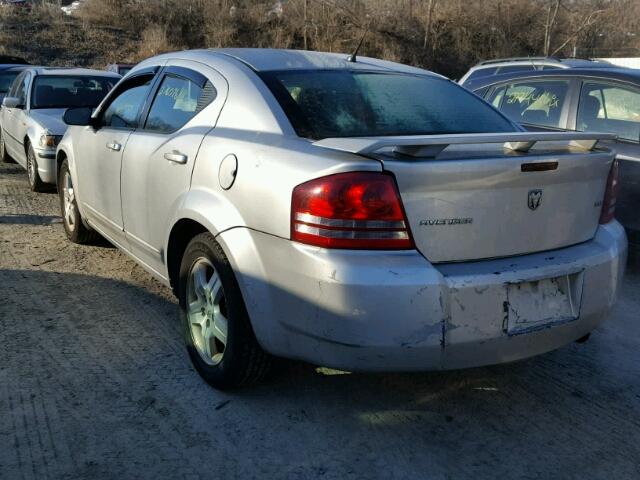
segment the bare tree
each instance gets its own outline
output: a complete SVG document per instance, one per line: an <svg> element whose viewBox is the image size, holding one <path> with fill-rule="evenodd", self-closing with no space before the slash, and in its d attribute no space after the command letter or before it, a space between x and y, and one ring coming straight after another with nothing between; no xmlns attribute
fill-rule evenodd
<svg viewBox="0 0 640 480"><path fill-rule="evenodd" d="M423 50L426 50L429 43L429 39L432 27L432 22L434 7L435 9L436 0L427 0L427 8L426 19L424 29Z"/></svg>
<svg viewBox="0 0 640 480"><path fill-rule="evenodd" d="M551 47L551 43L553 31L556 21L559 9L561 5L561 0L549 0L547 8L547 13L544 31L544 42L543 53L545 56L549 56L549 52Z"/></svg>
<svg viewBox="0 0 640 480"><path fill-rule="evenodd" d="M600 9L591 12L587 14L580 26L571 33L568 36L563 43L558 46L550 55L554 55L561 51L574 39L583 31L587 28L592 26L597 23L599 16L603 14L609 10L607 9Z"/></svg>

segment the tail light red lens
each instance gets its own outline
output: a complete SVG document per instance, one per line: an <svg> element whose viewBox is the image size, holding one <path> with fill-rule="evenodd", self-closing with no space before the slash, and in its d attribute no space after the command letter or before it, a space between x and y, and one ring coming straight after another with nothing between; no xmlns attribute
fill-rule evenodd
<svg viewBox="0 0 640 480"><path fill-rule="evenodd" d="M357 249L413 249L414 245L394 177L387 174L374 172L349 172L324 177L307 182L296 187L293 192L292 205L291 238L297 242L328 248Z"/></svg>
<svg viewBox="0 0 640 480"><path fill-rule="evenodd" d="M619 187L619 179L618 162L616 159L613 163L608 177L606 189L603 201L602 209L599 224L605 224L611 222L615 217L615 211Z"/></svg>

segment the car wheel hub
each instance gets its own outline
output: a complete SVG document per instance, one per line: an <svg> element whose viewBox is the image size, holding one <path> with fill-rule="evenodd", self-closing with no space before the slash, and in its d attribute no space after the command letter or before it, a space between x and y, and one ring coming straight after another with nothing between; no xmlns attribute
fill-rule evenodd
<svg viewBox="0 0 640 480"><path fill-rule="evenodd" d="M187 316L191 336L194 346L203 360L210 365L217 365L222 361L227 341L228 323L225 296L220 279L211 262L207 258L201 257L194 262L188 275L187 296Z"/></svg>
<svg viewBox="0 0 640 480"><path fill-rule="evenodd" d="M63 196L64 216L64 220L69 230L72 231L75 229L75 195L73 186L69 172L65 172L63 182Z"/></svg>
<svg viewBox="0 0 640 480"><path fill-rule="evenodd" d="M34 161L33 156L31 152L29 152L27 160L27 166L28 176L31 183L33 185L35 181L35 176Z"/></svg>

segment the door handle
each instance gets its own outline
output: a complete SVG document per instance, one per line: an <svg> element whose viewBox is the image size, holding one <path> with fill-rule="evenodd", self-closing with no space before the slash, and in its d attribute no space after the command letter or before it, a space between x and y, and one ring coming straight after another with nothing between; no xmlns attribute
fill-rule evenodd
<svg viewBox="0 0 640 480"><path fill-rule="evenodd" d="M188 156L178 152L168 152L164 154L164 158L169 161L174 163L181 164L186 164L188 160Z"/></svg>
<svg viewBox="0 0 640 480"><path fill-rule="evenodd" d="M111 142L106 144L106 147L111 150L116 151L120 151L122 147L122 145L118 143L114 142Z"/></svg>

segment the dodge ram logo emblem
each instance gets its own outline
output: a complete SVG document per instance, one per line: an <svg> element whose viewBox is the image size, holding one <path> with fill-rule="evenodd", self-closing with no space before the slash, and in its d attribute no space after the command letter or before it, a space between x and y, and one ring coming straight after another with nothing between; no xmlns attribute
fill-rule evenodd
<svg viewBox="0 0 640 480"><path fill-rule="evenodd" d="M543 192L539 189L535 189L537 190L530 190L528 193L528 205L529 209L534 210L535 210L540 206Z"/></svg>

